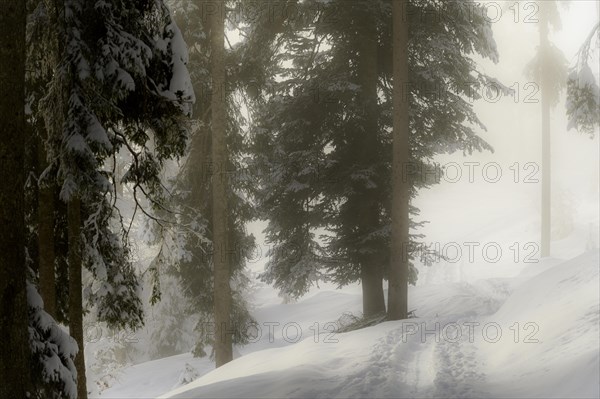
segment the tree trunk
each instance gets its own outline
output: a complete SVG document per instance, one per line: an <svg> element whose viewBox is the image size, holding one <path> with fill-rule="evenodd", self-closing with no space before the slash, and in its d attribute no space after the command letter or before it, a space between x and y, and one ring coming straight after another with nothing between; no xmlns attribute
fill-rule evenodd
<svg viewBox="0 0 600 399"><path fill-rule="evenodd" d="M53 185L42 182L39 187L38 218L39 276L39 284L40 294L44 302L44 309L56 320L56 298L55 275L54 225L54 189ZM38 156L40 176L48 166L43 140L38 139Z"/></svg>
<svg viewBox="0 0 600 399"><path fill-rule="evenodd" d="M65 282L57 285L68 284L69 278L69 270L68 257L69 253L68 236L68 204L60 200L57 192L55 192L54 203L55 207L55 260L56 282ZM66 325L69 325L69 290L62 287L56 290L56 311L57 317L55 320L59 321Z"/></svg>
<svg viewBox="0 0 600 399"><path fill-rule="evenodd" d="M354 143L358 161L362 167L368 168L378 161L377 147L378 133L378 97L377 90L378 76L377 53L377 30L371 3L367 1L360 4L357 17L359 21L358 50L358 80L361 87L362 113L362 130ZM358 254L358 260L361 270L361 281L363 293L363 315L366 317L385 312L385 302L382 284L383 280L382 264L378 261L377 256ZM378 228L378 222L380 218L375 189L367 187L362 182L359 191L354 200L358 202L360 213L358 225L361 236L364 237Z"/></svg>
<svg viewBox="0 0 600 399"><path fill-rule="evenodd" d="M381 272L381 268L376 268L366 265L361 267L361 283L363 302L363 316L367 318L376 315L385 313L385 303L382 282L383 277Z"/></svg>
<svg viewBox="0 0 600 399"><path fill-rule="evenodd" d="M541 82L542 134L542 163L541 167L542 173L541 206L541 256L546 257L550 256L551 227L551 163L550 114L550 105L548 79L551 79L544 70L549 49L548 36L548 21L543 19L540 22L540 51L543 56L541 66ZM546 14L542 13L542 16Z"/></svg>
<svg viewBox="0 0 600 399"><path fill-rule="evenodd" d="M87 399L87 390L85 370L83 331L82 285L81 224L81 212L80 199L77 197L73 197L68 204L67 216L68 220L68 236L69 248L68 252L69 272L69 327L70 335L76 340L79 350L74 361L77 372L77 383L78 399Z"/></svg>
<svg viewBox="0 0 600 399"><path fill-rule="evenodd" d="M226 173L224 173L227 156L226 135L226 100L224 88L225 79L224 50L224 2L212 2L217 8L212 10L210 15L211 21L212 95L211 103L212 111L212 161L215 167L215 172L212 176L213 199L213 239L214 295L215 329L214 346L216 367L220 367L233 359L232 342L232 332L230 316L231 304L230 271L229 259L227 255L227 228L228 214Z"/></svg>
<svg viewBox="0 0 600 399"><path fill-rule="evenodd" d="M408 71L408 24L406 8L408 1L397 1L393 1L393 70L394 74L393 103L393 152L392 175L392 219L391 262L389 271L388 308L388 319L393 320L407 319L408 315L408 275L409 267L407 250L409 242L409 217L410 183L404 176L403 167L407 166L410 159L409 154L409 93L403 91L407 86L409 76Z"/></svg>
<svg viewBox="0 0 600 399"><path fill-rule="evenodd" d="M0 397L5 398L27 398L30 385L28 315L26 291L25 232L24 203L24 155L25 121L24 117L25 95L25 45L26 5L24 1L0 1L0 87L2 91L0 98L0 138L2 142L0 146L0 224L0 334L2 341L0 348Z"/></svg>

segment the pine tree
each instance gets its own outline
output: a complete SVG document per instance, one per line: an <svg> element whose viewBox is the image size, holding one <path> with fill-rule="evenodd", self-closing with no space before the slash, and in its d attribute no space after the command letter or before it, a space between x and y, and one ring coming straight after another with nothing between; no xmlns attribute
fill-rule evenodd
<svg viewBox="0 0 600 399"><path fill-rule="evenodd" d="M66 250L59 245L55 245L60 233L58 220L62 207L53 207L58 198L52 183L52 179L46 179L47 173L46 143L48 139L43 121L38 115L38 101L43 95L44 87L51 72L47 65L40 63L40 51L46 50L45 46L48 42L43 31L49 26L38 22L46 17L43 3L30 0L27 4L29 17L27 26L26 59L27 71L25 75L27 142L30 149L25 168L30 177L25 187L26 197L26 221L30 237L27 247L27 265L29 269L27 287L29 342L29 362L31 373L31 397L36 399L49 398L75 398L77 394L77 372L73 361L78 351L78 346L74 340L56 324L55 319L65 321L64 296L69 293L67 289L58 289L54 281L55 273L55 262L60 265L66 256ZM36 280L40 287L46 303L42 299L36 288ZM59 281L67 281L65 273L59 273ZM37 181L30 176L38 176ZM59 301L55 300L60 292Z"/></svg>
<svg viewBox="0 0 600 399"><path fill-rule="evenodd" d="M30 147L35 150L27 166L30 176L36 176L38 180L28 181L28 223L36 228L30 228L31 239L27 249L33 263L31 268L37 272L37 280L44 303L44 310L57 320L64 322L68 321L66 299L69 291L57 288L56 277L66 276L66 267L67 245L61 245L61 238L66 235L61 222L63 211L56 188L53 167L48 149L50 140L44 120L40 115L39 102L44 97L47 83L51 80L52 68L45 56L55 52L50 46L56 42L50 39L52 35L51 23L44 3L36 0L28 0L29 19L27 29L27 77L26 81L27 119Z"/></svg>
<svg viewBox="0 0 600 399"><path fill-rule="evenodd" d="M567 115L569 119L568 129L576 128L580 132L586 133L593 137L595 130L600 125L600 114L597 109L600 109L600 88L589 64L590 60L593 59L594 48L592 46L595 38L596 46L595 52L600 46L600 4L596 3L596 7L598 15L598 20L581 46L578 52L576 64L571 69L569 73L567 85Z"/></svg>
<svg viewBox="0 0 600 399"><path fill-rule="evenodd" d="M226 138L226 112L225 99L222 92L225 82L224 46L225 12L225 1L215 1L207 3L213 8L207 11L206 17L210 18L211 34L211 74L213 91L211 100L211 109L212 115L211 124L212 162L218 169L212 176L212 198L213 256L215 332L214 346L216 367L220 367L233 359L233 352L231 334L232 329L230 314L231 310L230 263L228 251L230 243L228 239L227 173L222 169L227 157Z"/></svg>
<svg viewBox="0 0 600 399"><path fill-rule="evenodd" d="M69 324L83 354L82 335L80 329L83 310L81 299L92 309L97 320L105 322L111 327L136 328L142 325L142 308L139 296L139 284L131 263L127 230L118 216L110 171L105 165L124 147L133 161L121 181L132 185L137 209L141 209L141 195L157 207L165 197L158 173L166 160L183 154L187 137L183 116L189 112L191 99L185 83L185 69L179 32L162 1L131 3L116 1L94 1L66 0L58 3L39 2L32 15L31 32L47 32L42 42L30 45L49 50L38 54L29 61L53 72L36 78L45 80L43 96L34 96L33 119L44 119L48 134L46 148L50 165L47 170L60 188L60 200L68 204L69 253L70 287ZM78 359L79 397L85 397L84 366ZM82 290L80 275L83 265L90 271L92 284Z"/></svg>
<svg viewBox="0 0 600 399"><path fill-rule="evenodd" d="M56 319L56 295L55 272L55 252L54 248L55 242L54 236L55 226L55 208L54 204L55 198L54 184L45 182L43 179L39 179L38 202L38 234L39 280L40 294L43 298L45 311ZM39 168L40 175L45 171L48 165L45 148L42 141L38 140L37 145ZM37 125L38 131L43 132L43 126Z"/></svg>
<svg viewBox="0 0 600 399"><path fill-rule="evenodd" d="M253 321L244 296L249 280L244 273L244 267L254 245L254 238L245 230L245 224L253 218L254 212L245 194L250 184L244 173L238 173L244 168L243 149L244 145L243 126L247 123L240 112L242 98L238 94L242 85L237 67L240 63L239 48L226 49L224 57L225 67L225 81L223 85L213 88L211 78L211 35L208 14L212 6L220 3L177 0L170 3L176 20L189 49L190 76L197 97L193 109L191 138L188 151L175 177L167 182L172 195L169 210L160 211L161 225L155 224L155 242L160 244L159 254L150 267L156 286L154 300L161 299L158 287L161 282L161 271L177 277L182 293L187 297L189 304L188 314L199 320L196 327L197 338L193 353L197 356L205 356L207 346L213 346L215 337L211 327L215 325L214 298L213 257L216 251L221 251L228 256L230 269L231 303L230 314L233 331L232 342L237 345L246 343L249 339L247 328ZM219 177L224 178L226 182L228 212L227 217L227 247L221 250L213 242L213 200L212 181ZM223 163L213 162L212 155L211 123L213 95L218 97L226 108L226 157Z"/></svg>
<svg viewBox="0 0 600 399"><path fill-rule="evenodd" d="M541 93L541 165L542 175L541 198L541 227L540 256L545 257L550 256L551 228L551 144L550 109L558 103L559 96L566 83L566 61L560 50L550 42L549 34L551 25L556 30L560 29L561 24L557 1L545 1L539 3L539 36L540 42L537 54L528 67L528 73L538 83Z"/></svg>
<svg viewBox="0 0 600 399"><path fill-rule="evenodd" d="M84 356L83 325L82 281L81 228L81 205L79 196L72 196L68 204L68 241L69 249L68 253L69 273L69 330L70 334L75 340L80 349L75 358L75 364L77 371L77 398L87 399L86 369Z"/></svg>
<svg viewBox="0 0 600 399"><path fill-rule="evenodd" d="M0 236L0 332L3 341L0 350L0 392L2 397L23 398L27 396L31 388L30 384L26 284L27 270L25 260L25 223L24 196L25 179L24 175L25 129L24 107L25 103L25 65L26 3L9 1L0 3L0 116L2 122L0 153L0 176L2 183L0 187L0 222L3 227Z"/></svg>
<svg viewBox="0 0 600 399"><path fill-rule="evenodd" d="M62 330L48 313L44 311L44 304L34 285L28 281L27 285L30 359L30 365L32 380L32 398L39 399L47 399L78 398L77 373L74 361L79 349L75 340Z"/></svg>
<svg viewBox="0 0 600 399"><path fill-rule="evenodd" d="M258 125L253 134L253 149L260 178L256 199L270 222L265 234L275 247L292 245L300 250L315 248L324 243L323 254L315 256L303 251L313 262L298 262L298 257L290 259L271 257L263 278L292 293L304 293L311 283L310 279L323 271L340 286L361 280L365 294L363 312L367 315L384 311L382 281L389 274L391 234L392 102L392 1L319 2L307 1L299 4L299 15L311 15L284 24L284 32L273 41L279 50L274 71L263 87L266 99L256 110ZM484 85L491 85L506 90L496 81L474 69L472 53L498 60L490 26L481 7L471 2L455 2L413 1L409 7L411 39L409 53L410 167L404 176L410 184L410 198L414 198L418 189L427 187L439 180L440 168L431 160L436 154L461 150L465 153L492 148L476 135L476 128L485 128L475 114L471 103L462 96L477 100ZM417 244L420 236L411 234L407 251L411 264L418 257L426 264L431 261L431 253L419 250ZM320 241L310 234L294 235L301 227L313 233L323 231L330 232ZM423 223L414 221L419 209L410 206L410 228L417 228ZM408 275L409 283L416 281L416 270L411 266ZM369 72L376 69L376 78Z"/></svg>

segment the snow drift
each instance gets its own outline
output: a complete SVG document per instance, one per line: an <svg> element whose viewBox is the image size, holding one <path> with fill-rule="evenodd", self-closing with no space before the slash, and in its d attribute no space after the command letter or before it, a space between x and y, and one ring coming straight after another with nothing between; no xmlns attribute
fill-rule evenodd
<svg viewBox="0 0 600 399"><path fill-rule="evenodd" d="M440 292L420 291L417 286L410 295L418 297L424 308L437 308L440 316L419 318L403 322L388 322L369 328L331 336L327 334L311 335L296 344L249 353L191 383L166 394L165 398L234 397L537 397L596 397L600 396L599 317L599 257L597 250L554 266L533 268L540 274L525 269L522 275L499 283L497 279L474 283L471 290L458 290L450 286L439 286ZM455 300L461 302L461 313L453 313ZM490 305L482 306L487 291ZM505 293L506 300L501 303L500 293Z"/></svg>

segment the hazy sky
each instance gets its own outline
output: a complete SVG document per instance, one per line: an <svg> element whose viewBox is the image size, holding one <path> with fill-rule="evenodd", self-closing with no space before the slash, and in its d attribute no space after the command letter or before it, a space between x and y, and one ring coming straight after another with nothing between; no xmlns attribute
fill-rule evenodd
<svg viewBox="0 0 600 399"><path fill-rule="evenodd" d="M530 94L533 100L540 100L540 94L535 92L535 86L527 86L530 81L524 74L525 67L534 55L539 39L537 24L514 22L515 14L507 8L515 2L493 2L502 6L502 16L493 26L501 61L495 65L489 61L482 61L480 67L487 73L497 78L503 83L520 91L519 102L510 97L503 97L497 102L476 102L475 109L489 131L480 133L496 150L493 154L487 152L464 157L460 153L438 157L442 163L461 166L462 178L457 182L446 181L432 189L423 191L415 203L422 209L422 218L431 222L424 230L428 241L469 240L539 240L539 219L541 183L528 183L524 181L527 176L541 179L541 170L536 169L541 160L541 112L539 103L525 103L525 97ZM592 140L574 130L566 131L565 98L564 91L558 104L551 112L553 223L556 230L568 228L572 220L579 220L591 230L598 231L598 170L599 144L598 135ZM571 1L568 9L561 7L562 31L553 33L551 39L572 65L579 47L590 32L598 17L596 1ZM517 220L523 220L523 234L519 237L502 237L502 219L507 209L514 213ZM482 167L493 162L498 165L503 175L498 183L491 183L482 177ZM475 169L473 182L468 181L466 162L480 162ZM598 50L591 64L598 79ZM580 231L582 245L589 232ZM524 8L528 2L522 2L520 18L525 15ZM516 167L520 170L518 182L514 182ZM488 170L494 179L495 167ZM560 233L554 239L560 239Z"/></svg>

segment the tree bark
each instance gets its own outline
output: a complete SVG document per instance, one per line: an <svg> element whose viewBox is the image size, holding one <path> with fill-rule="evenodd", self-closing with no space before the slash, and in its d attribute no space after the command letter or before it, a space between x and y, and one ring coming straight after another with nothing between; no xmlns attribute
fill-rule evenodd
<svg viewBox="0 0 600 399"><path fill-rule="evenodd" d="M371 265L363 265L361 268L361 282L363 305L363 316L366 318L385 313L385 306L384 293L382 283L383 277L381 272L381 268L375 268Z"/></svg>
<svg viewBox="0 0 600 399"><path fill-rule="evenodd" d="M224 9L225 5L223 1L211 2L217 8L210 11L211 25L212 91L211 105L212 109L212 160L215 172L212 176L213 202L213 247L215 328L214 347L216 367L220 367L233 359L232 340L232 329L230 317L231 307L230 268L229 259L227 255L227 241L228 213L226 171L227 150L226 139L226 99L224 87L225 79L224 50Z"/></svg>
<svg viewBox="0 0 600 399"><path fill-rule="evenodd" d="M2 123L0 129L0 217L0 336L2 340L0 347L0 397L5 398L26 398L30 387L28 313L26 291L25 232L24 203L24 157L25 119L24 115L25 99L25 48L26 5L24 1L0 1L0 119Z"/></svg>
<svg viewBox="0 0 600 399"><path fill-rule="evenodd" d="M44 310L56 320L56 297L55 274L54 225L54 186L43 182L39 185L38 218L39 276L39 284L40 294L44 302ZM40 176L48 166L43 140L39 138L38 143L38 156Z"/></svg>
<svg viewBox="0 0 600 399"><path fill-rule="evenodd" d="M389 271L388 308L388 320L395 320L406 319L408 315L408 282L409 262L407 250L409 243L409 217L410 183L403 172L403 168L407 166L410 160L409 139L409 95L406 91L409 77L408 54L408 13L406 12L407 0L395 0L393 4L393 70L394 74L393 101L393 150L392 173L392 221L391 262Z"/></svg>
<svg viewBox="0 0 600 399"><path fill-rule="evenodd" d="M377 147L378 133L378 95L377 91L378 77L377 50L378 44L376 24L370 1L361 3L361 7L357 7L357 18L359 22L358 49L358 81L361 87L362 115L362 128L354 144L358 162L361 167L368 168L378 161ZM383 272L382 265L374 254L358 254L358 261L361 271L361 280L363 296L363 316L369 317L386 311L383 287ZM377 194L373 188L366 187L363 182L358 189L359 193L350 201L357 201L360 212L358 228L363 238L376 229L380 218L378 205L376 200Z"/></svg>
<svg viewBox="0 0 600 399"><path fill-rule="evenodd" d="M70 335L76 340L79 350L74 361L77 372L77 385L78 399L87 399L87 389L85 367L83 333L82 283L81 226L81 209L80 200L77 196L69 201L67 210L68 226L68 236L69 248L68 252L69 272L69 327Z"/></svg>

